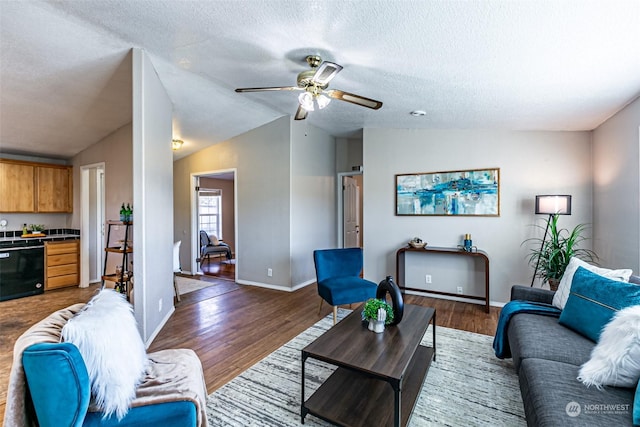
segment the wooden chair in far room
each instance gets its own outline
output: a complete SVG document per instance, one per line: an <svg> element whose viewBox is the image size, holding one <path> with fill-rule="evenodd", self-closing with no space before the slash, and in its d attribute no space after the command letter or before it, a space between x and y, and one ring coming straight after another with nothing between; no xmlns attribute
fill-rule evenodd
<svg viewBox="0 0 640 427"><path fill-rule="evenodd" d="M342 248L334 249L315 250L313 254L316 272L318 292L321 298L319 313L321 309L323 301L327 301L333 308L333 318L334 326L337 322L337 306L339 305L363 302L376 296L377 284L373 282L360 277L363 265L363 254L361 248Z"/></svg>
<svg viewBox="0 0 640 427"><path fill-rule="evenodd" d="M180 260L180 255L179 257L180 251L181 241L174 242L173 253L173 264L174 282L173 280L174 285L174 289L177 301L180 302L181 300L180 296L179 289L177 282L176 274L182 272Z"/></svg>

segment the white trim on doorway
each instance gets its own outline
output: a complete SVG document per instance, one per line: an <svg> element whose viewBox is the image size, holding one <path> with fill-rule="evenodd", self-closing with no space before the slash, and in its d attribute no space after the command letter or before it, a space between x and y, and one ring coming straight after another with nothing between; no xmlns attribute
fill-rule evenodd
<svg viewBox="0 0 640 427"><path fill-rule="evenodd" d="M104 239L105 205L105 162L80 166L81 223L80 232L81 236L80 245L81 250L80 265L80 287L88 287L92 283L101 280ZM95 170L96 174L95 187L90 184L90 173ZM90 277L93 270L95 277ZM93 258L94 264L90 265ZM91 224L95 224L92 228Z"/></svg>
<svg viewBox="0 0 640 427"><path fill-rule="evenodd" d="M191 254L196 255L191 257L189 265L193 275L203 274L196 259L199 258L200 249L199 242L197 194L195 189L199 184L199 177L211 177L215 178L216 175L227 175L232 173L234 184L233 188L234 192L234 236L235 246L234 250L235 258L235 281L238 282L238 273L241 266L241 246L238 241L238 176L236 167L234 168L191 173L190 176L190 210L191 232Z"/></svg>
<svg viewBox="0 0 640 427"><path fill-rule="evenodd" d="M336 190L337 200L337 247L340 248L344 247L344 239L343 214L343 207L344 203L343 198L343 192L342 188L343 184L343 177L352 176L363 175L363 171L352 171L348 172L338 172L336 182L337 186ZM365 237L361 236L361 245L364 241L364 238ZM362 205L361 210L362 212Z"/></svg>

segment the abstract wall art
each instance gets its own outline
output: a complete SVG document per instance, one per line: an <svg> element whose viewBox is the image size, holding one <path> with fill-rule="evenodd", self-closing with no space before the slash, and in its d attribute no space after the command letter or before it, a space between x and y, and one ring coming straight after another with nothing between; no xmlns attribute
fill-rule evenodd
<svg viewBox="0 0 640 427"><path fill-rule="evenodd" d="M500 216L499 167L491 169L482 169L425 173L401 174L395 175L396 183L396 215L401 216L429 215L444 216Z"/></svg>

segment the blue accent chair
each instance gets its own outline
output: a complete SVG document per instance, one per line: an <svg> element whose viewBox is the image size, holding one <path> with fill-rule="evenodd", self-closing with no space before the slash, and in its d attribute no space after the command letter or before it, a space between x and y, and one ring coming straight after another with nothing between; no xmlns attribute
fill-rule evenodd
<svg viewBox="0 0 640 427"><path fill-rule="evenodd" d="M131 408L125 417L119 422L115 416L104 419L102 412L88 412L91 395L91 388L88 372L78 348L72 343L40 343L32 345L24 350L22 360L31 399L40 427L116 426L121 427L159 426L190 427L196 426L196 407L193 402L184 400L153 404ZM122 363L126 363L125 355Z"/></svg>
<svg viewBox="0 0 640 427"><path fill-rule="evenodd" d="M333 308L333 317L334 325L337 321L337 306L365 301L376 296L377 284L359 277L363 266L363 254L361 248L343 248L339 249L314 250L314 260L317 279L318 293L321 298L319 313L321 309L323 301L327 301Z"/></svg>

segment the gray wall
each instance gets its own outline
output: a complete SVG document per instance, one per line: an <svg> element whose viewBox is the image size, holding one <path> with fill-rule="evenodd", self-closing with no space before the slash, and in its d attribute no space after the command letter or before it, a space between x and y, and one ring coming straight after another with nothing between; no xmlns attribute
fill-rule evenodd
<svg viewBox="0 0 640 427"><path fill-rule="evenodd" d="M81 213L80 186L81 167L101 162L105 162L105 220L119 220L119 211L122 203L133 203L133 175L132 152L132 124L129 123L73 157L72 162L73 166L74 206L71 223L71 228L79 229L81 225Z"/></svg>
<svg viewBox="0 0 640 427"><path fill-rule="evenodd" d="M264 283L274 285L288 285L290 279L289 232L289 149L290 129L288 117L284 117L225 142L217 144L174 162L174 196L176 240L183 240L181 259L190 261L198 257L198 246L190 234L192 228L190 215L192 175L199 175L210 171L236 169L237 219L238 239L235 243L237 277L240 283ZM267 268L273 268L273 277L267 277Z"/></svg>
<svg viewBox="0 0 640 427"><path fill-rule="evenodd" d="M596 129L593 133L594 185L594 247L599 256L601 265L613 268L632 268L635 274L640 274L640 167L640 97Z"/></svg>
<svg viewBox="0 0 640 427"><path fill-rule="evenodd" d="M307 202L317 207L335 203L335 190L329 190L329 181L334 179L334 156L333 139L315 127L294 122L288 115L225 142L214 145L174 163L175 238L183 240L181 260L197 258L197 246L191 239L190 191L192 176L220 170L236 169L237 219L236 264L238 283L290 290L314 280L313 262L308 248L330 243L322 230L332 228L328 214L334 208L320 209L308 218L298 218L308 213ZM311 185L314 191L303 192L303 184ZM293 148L296 143L306 146L310 151ZM302 235L297 242L293 244L294 236ZM268 276L268 269L272 269L272 277ZM320 233L313 230L322 227ZM315 194L320 187L321 194Z"/></svg>
<svg viewBox="0 0 640 427"><path fill-rule="evenodd" d="M524 240L538 234L532 224L541 223L544 217L534 215L534 199L536 194L571 194L573 198L573 215L561 217L561 226L573 228L577 223L592 223L591 141L589 132L523 132L464 130L420 130L364 129L364 228L365 278L378 282L389 274L395 276L396 251L414 236L419 236L431 246L455 247L462 242L464 233L471 233L474 244L488 253L491 265L491 301L508 302L510 286L517 283L530 284L533 269L527 265L526 256L530 247L520 245ZM427 216L405 217L395 216L395 174L486 168L500 168L500 191L501 213L500 217L447 217ZM423 256L423 262L418 259L408 260L408 267L413 267L412 277L407 277L407 283L426 288L425 274L433 274L431 288L456 292L456 287L462 285L469 294L481 293L483 282L468 276L470 266L465 264L464 257L443 257L427 266L427 256Z"/></svg>
<svg viewBox="0 0 640 427"><path fill-rule="evenodd" d="M149 345L173 311L173 190L173 160L171 147L172 131L172 106L169 98L145 52L139 49L133 49L133 175L134 267L135 276L134 297L135 314L144 341Z"/></svg>
<svg viewBox="0 0 640 427"><path fill-rule="evenodd" d="M291 149L292 169L291 178L291 284L293 289L314 282L316 278L312 254L315 249L336 247L336 180L335 165L336 149L335 139L327 133L319 129L310 130L306 122L292 121Z"/></svg>

